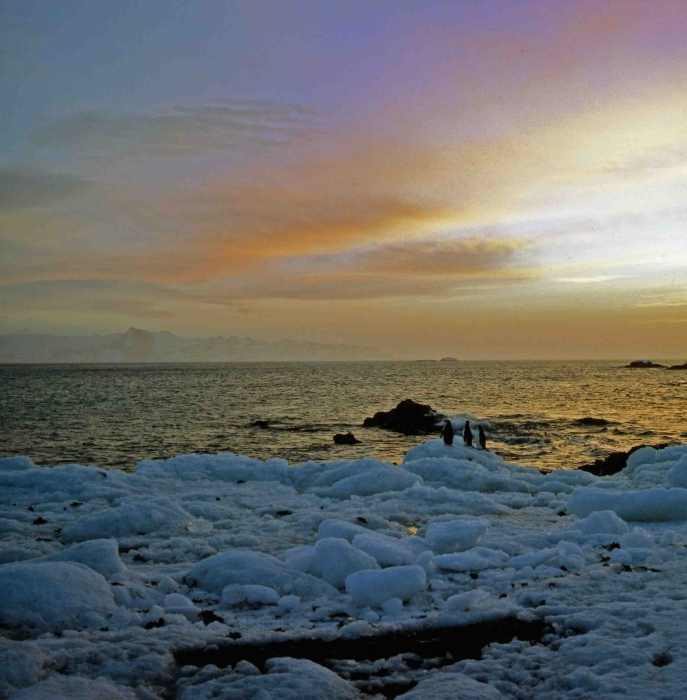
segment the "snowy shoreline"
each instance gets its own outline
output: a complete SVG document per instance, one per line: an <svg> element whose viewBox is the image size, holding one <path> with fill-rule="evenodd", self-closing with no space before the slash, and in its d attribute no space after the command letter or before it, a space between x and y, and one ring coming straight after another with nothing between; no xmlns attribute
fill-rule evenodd
<svg viewBox="0 0 687 700"><path fill-rule="evenodd" d="M636 451L620 474L601 478L576 470L545 473L507 463L495 454L431 440L408 451L401 467L370 458L289 466L284 459L259 460L230 454L183 456L139 463L134 474L75 465L39 469L27 457L0 458L0 698L178 699L227 698L407 698L683 698L687 692L687 644L687 445ZM528 640L501 637L479 659L448 657L435 634L431 658L403 646L403 636L453 627L456 636L510 620L540 630ZM402 639L388 658L380 641L377 657L345 659L346 643L386 634ZM269 644L280 650L339 644L339 656L269 657ZM263 664L237 659L248 648L268 650ZM230 650L223 668L215 651Z"/></svg>

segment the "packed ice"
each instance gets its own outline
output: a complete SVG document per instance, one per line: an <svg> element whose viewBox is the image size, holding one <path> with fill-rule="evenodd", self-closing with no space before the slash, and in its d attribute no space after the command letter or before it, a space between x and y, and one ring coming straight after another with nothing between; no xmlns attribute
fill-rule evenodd
<svg viewBox="0 0 687 700"><path fill-rule="evenodd" d="M293 465L277 458L264 461L231 454L187 455L140 463L133 474L80 465L39 468L27 457L0 458L0 698L217 699L494 698L685 698L687 685L687 445L636 450L620 473L606 478L566 468L545 474L533 467L509 464L492 452L468 448L457 438L453 447L434 439L411 449L400 466L369 458ZM478 634L486 634L480 652L461 656L455 650ZM421 655L412 643L420 634L432 640ZM494 629L515 630L496 639ZM452 646L440 648L447 630Z"/></svg>

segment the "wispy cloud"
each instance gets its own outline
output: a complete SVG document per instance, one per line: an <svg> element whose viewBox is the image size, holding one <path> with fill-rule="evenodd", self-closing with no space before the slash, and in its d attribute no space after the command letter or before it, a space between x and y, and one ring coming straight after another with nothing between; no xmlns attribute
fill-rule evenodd
<svg viewBox="0 0 687 700"><path fill-rule="evenodd" d="M0 169L0 210L7 211L50 205L86 189L89 184L86 180L64 173L54 173L34 167L21 166Z"/></svg>
<svg viewBox="0 0 687 700"><path fill-rule="evenodd" d="M233 99L196 107L178 107L146 113L79 112L47 124L38 129L32 139L34 145L43 148L65 148L97 154L114 152L139 157L185 157L245 149L250 146L285 144L304 134L317 130L318 122L313 112L300 106L281 104L264 100L239 100Z"/></svg>

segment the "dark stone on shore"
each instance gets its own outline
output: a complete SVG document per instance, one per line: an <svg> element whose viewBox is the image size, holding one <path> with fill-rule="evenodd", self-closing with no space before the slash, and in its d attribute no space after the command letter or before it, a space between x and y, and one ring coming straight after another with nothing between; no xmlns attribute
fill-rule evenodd
<svg viewBox="0 0 687 700"><path fill-rule="evenodd" d="M628 452L613 452L603 459L597 459L594 464L582 465L579 469L593 474L597 476L610 476L623 470L627 464L627 460L631 454L640 449L649 445L644 444L632 447ZM656 445L650 445L656 449L663 449L669 446L669 442Z"/></svg>
<svg viewBox="0 0 687 700"><path fill-rule="evenodd" d="M269 422L266 420L256 420L250 424L250 427L255 427L263 429L265 429L269 427Z"/></svg>
<svg viewBox="0 0 687 700"><path fill-rule="evenodd" d="M674 365L669 367L668 369L675 370L687 370L687 363L680 365Z"/></svg>
<svg viewBox="0 0 687 700"><path fill-rule="evenodd" d="M248 661L263 670L267 661L272 658L287 657L307 659L329 668L337 660L366 661L391 658L400 654L415 654L422 659L444 658L447 665L465 659L480 659L485 646L495 643L504 644L516 638L522 642L539 643L545 634L552 632L543 620L523 621L512 616L500 619L458 626L418 630L401 630L351 639L338 637L333 639L285 637L280 641L241 643L225 640L206 646L191 645L174 651L174 657L178 667L190 665L200 667L213 664L219 668L234 666L241 660Z"/></svg>
<svg viewBox="0 0 687 700"><path fill-rule="evenodd" d="M336 434L332 437L335 444L343 444L345 445L360 444L361 441L356 438L351 432L344 434Z"/></svg>
<svg viewBox="0 0 687 700"><path fill-rule="evenodd" d="M642 369L651 368L664 368L666 366L658 363L654 363L650 361L646 362L642 361L633 361L624 367L631 368L638 368Z"/></svg>
<svg viewBox="0 0 687 700"><path fill-rule="evenodd" d="M608 425L612 422L602 418L587 417L583 417L574 421L576 424L588 426L604 426Z"/></svg>
<svg viewBox="0 0 687 700"><path fill-rule="evenodd" d="M417 403L410 399L406 399L398 404L395 408L385 412L381 411L376 413L373 417L366 418L363 423L363 427L376 427L408 435L416 435L430 433L440 433L443 427L436 423L441 420L442 415L436 412L431 406Z"/></svg>

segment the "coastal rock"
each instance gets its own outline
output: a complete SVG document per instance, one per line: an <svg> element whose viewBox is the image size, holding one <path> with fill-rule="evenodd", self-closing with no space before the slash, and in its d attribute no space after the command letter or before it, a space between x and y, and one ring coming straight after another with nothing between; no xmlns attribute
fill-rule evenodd
<svg viewBox="0 0 687 700"><path fill-rule="evenodd" d="M332 437L335 444L343 444L345 445L360 444L361 441L356 438L351 432L344 434L336 434Z"/></svg>
<svg viewBox="0 0 687 700"><path fill-rule="evenodd" d="M658 363L654 363L650 360L640 360L636 361L633 361L626 365L627 368L640 368L644 369L649 368L664 368L664 365Z"/></svg>
<svg viewBox="0 0 687 700"><path fill-rule="evenodd" d="M629 456L638 450L648 446L644 444L632 447L629 451L623 452L624 451L613 452L603 459L597 459L594 464L583 465L577 469L599 476L610 476L619 472L625 468ZM663 444L652 446L656 449L663 449L668 446L668 442Z"/></svg>
<svg viewBox="0 0 687 700"><path fill-rule="evenodd" d="M441 432L442 427L436 423L442 418L442 414L435 411L431 406L417 403L410 399L406 399L398 404L395 408L385 412L381 411L376 413L373 417L366 418L363 423L363 427L377 427L406 435L416 435L424 433Z"/></svg>
<svg viewBox="0 0 687 700"><path fill-rule="evenodd" d="M669 367L669 369L674 370L687 370L687 362L683 363L685 364L677 365L673 365Z"/></svg>
<svg viewBox="0 0 687 700"><path fill-rule="evenodd" d="M253 427L263 429L267 429L269 426L269 422L266 420L256 420L251 423L249 427Z"/></svg>

